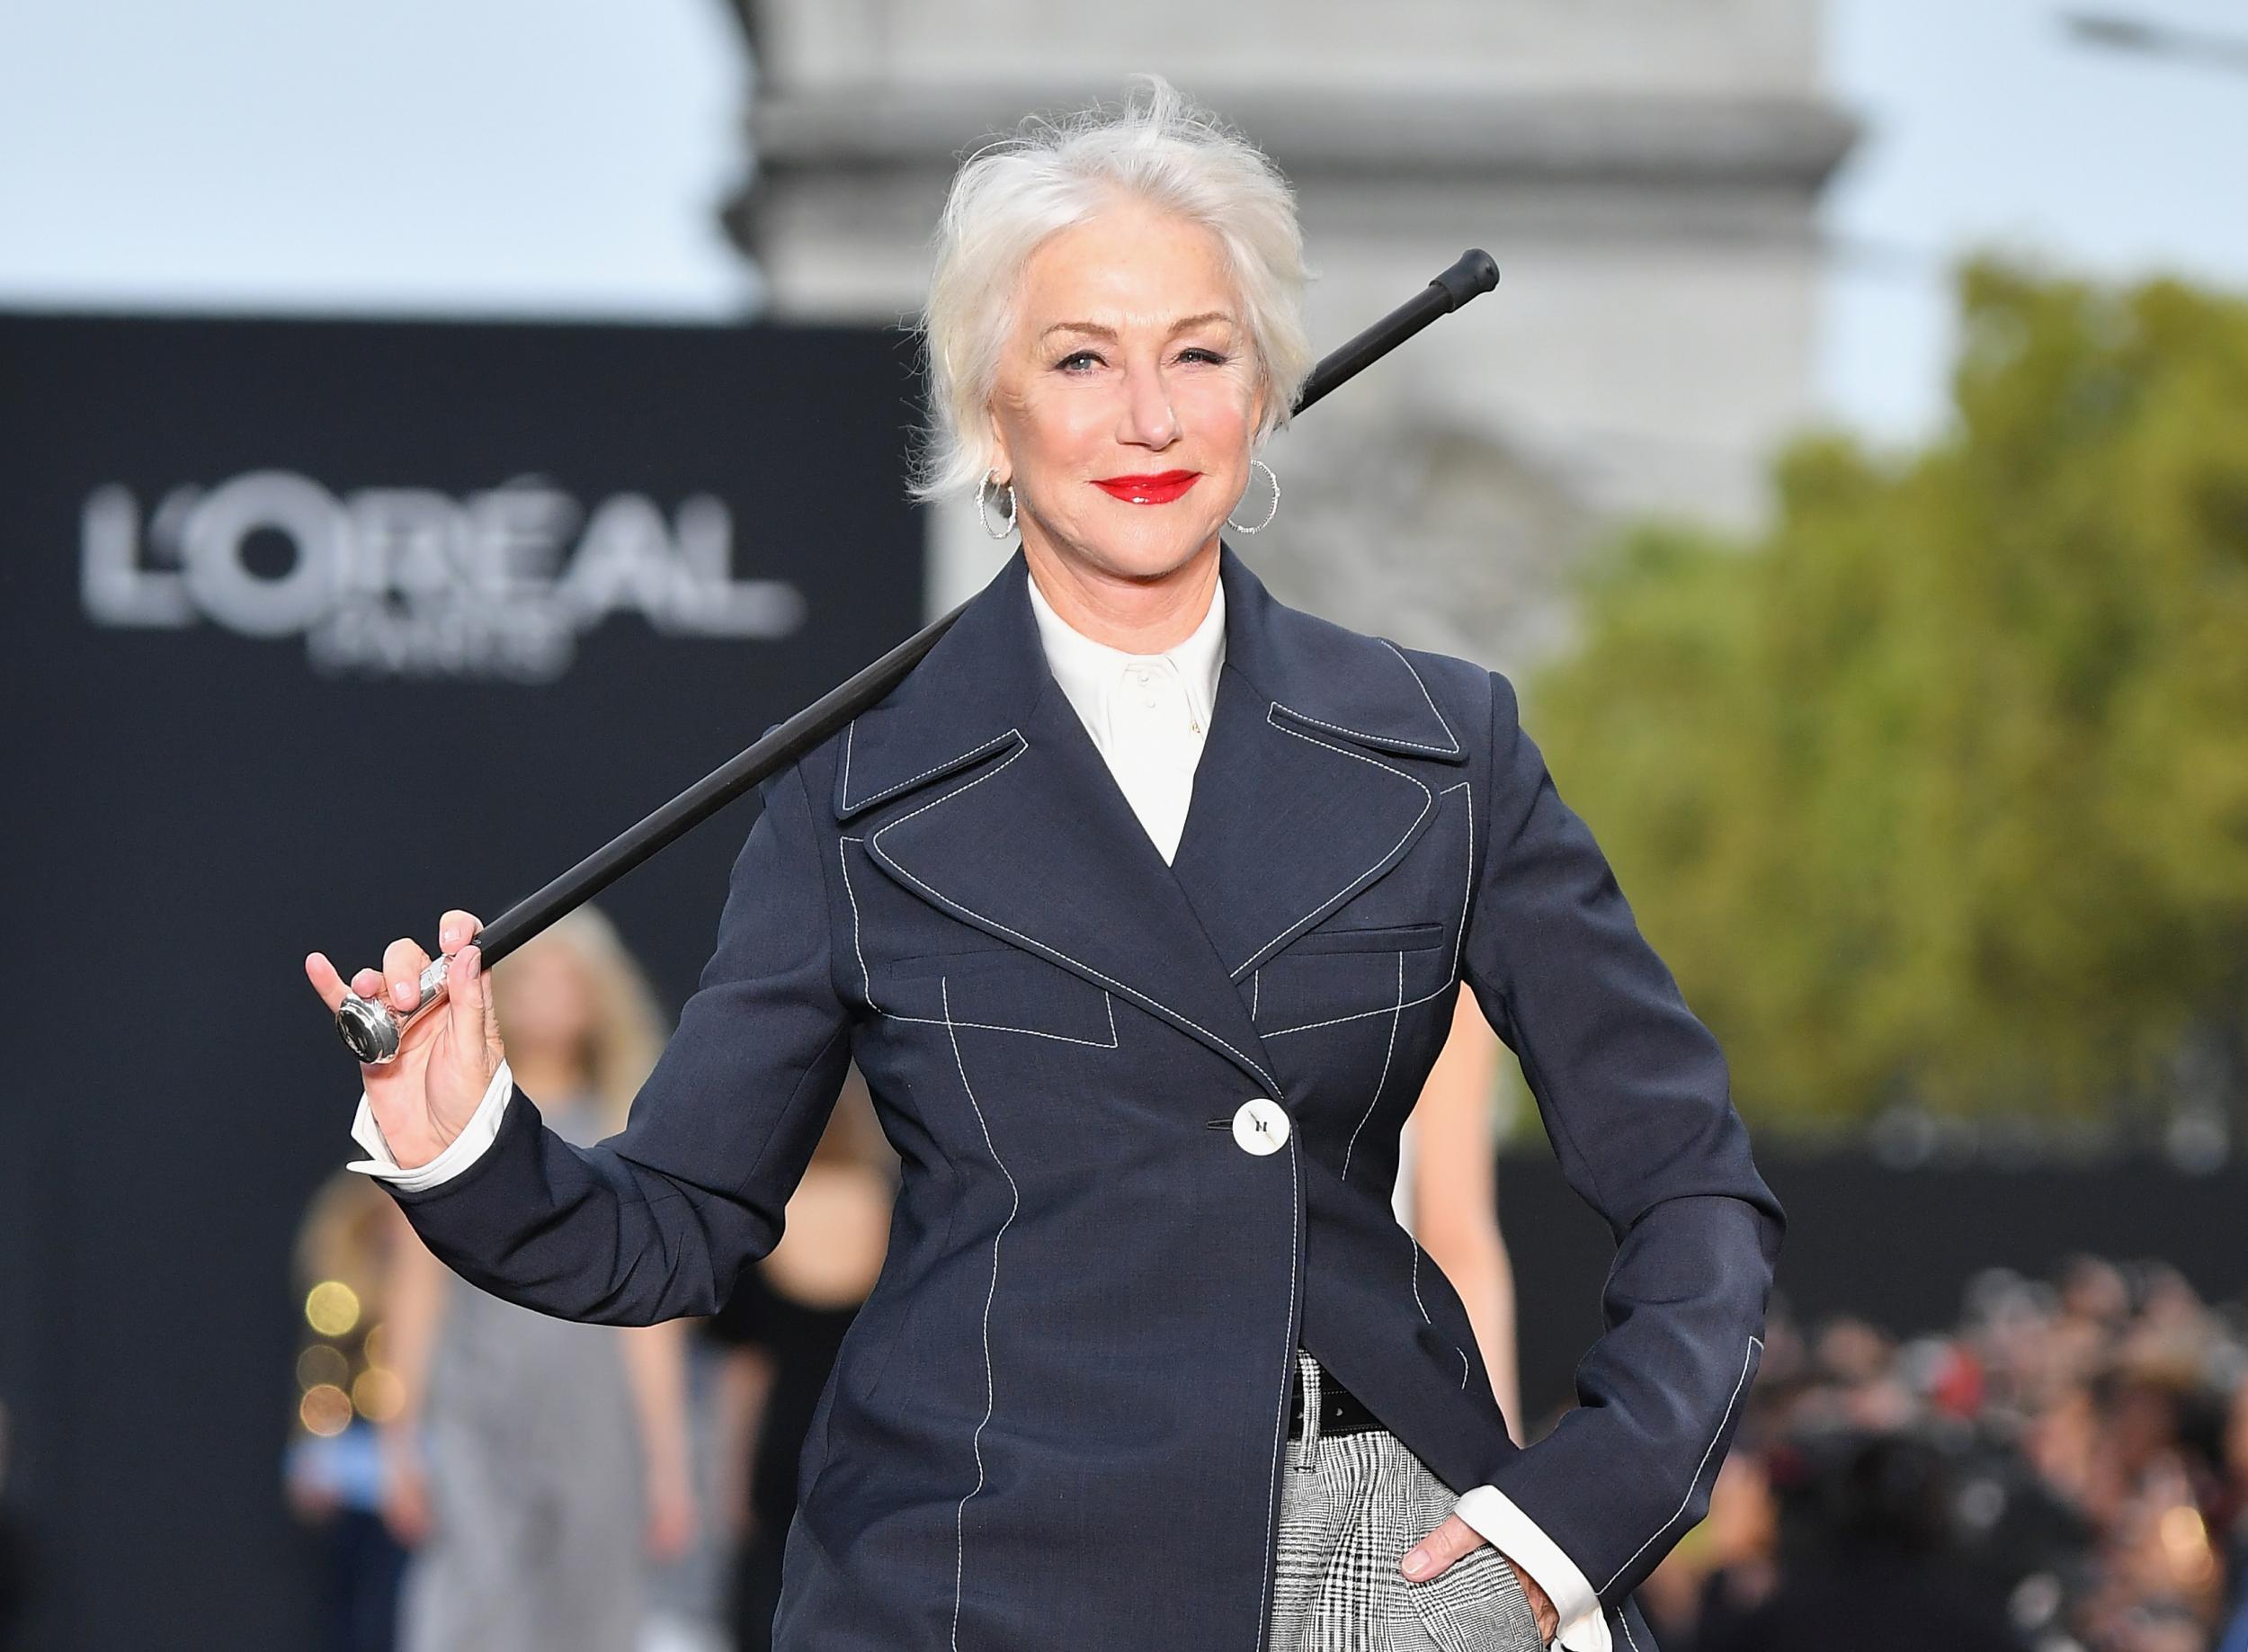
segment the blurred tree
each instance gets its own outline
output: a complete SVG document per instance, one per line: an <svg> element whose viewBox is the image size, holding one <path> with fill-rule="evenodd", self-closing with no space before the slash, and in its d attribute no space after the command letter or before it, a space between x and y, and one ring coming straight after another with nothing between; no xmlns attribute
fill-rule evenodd
<svg viewBox="0 0 2248 1652"><path fill-rule="evenodd" d="M1963 272L1964 334L1949 431L1922 452L1885 459L1839 435L1806 437L1780 459L1774 526L1745 547L1663 525L1638 530L1591 563L1580 594L1583 647L1530 684L1529 722L1552 755L1557 785L1599 834L1646 931L1727 1049L1741 1106L1753 1117L1843 1123L1903 1100L1944 1112L2032 1114L2168 1106L2183 1085L2199 1085L2248 1127L2248 302L2163 280L2117 291L1979 261Z"/></svg>

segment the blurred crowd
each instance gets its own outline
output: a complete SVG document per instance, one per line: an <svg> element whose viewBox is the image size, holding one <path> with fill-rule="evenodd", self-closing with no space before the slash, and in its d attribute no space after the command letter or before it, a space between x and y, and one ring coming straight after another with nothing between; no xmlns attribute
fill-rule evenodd
<svg viewBox="0 0 2248 1652"><path fill-rule="evenodd" d="M2170 1265L2076 1257L2047 1281L1994 1268L1971 1281L1957 1326L1903 1340L1850 1317L1805 1327L1780 1305L1735 1444L1717 1479L1708 1520L1683 1540L1640 1594L1664 1647L1682 1652L1770 1652L1778 1648L2035 1648L2037 1652L2248 1652L2248 1320L2237 1306L2212 1307Z"/></svg>

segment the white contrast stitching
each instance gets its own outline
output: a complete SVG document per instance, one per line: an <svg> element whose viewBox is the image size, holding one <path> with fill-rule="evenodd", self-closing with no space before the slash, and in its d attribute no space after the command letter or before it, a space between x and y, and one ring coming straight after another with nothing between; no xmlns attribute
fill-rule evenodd
<svg viewBox="0 0 2248 1652"><path fill-rule="evenodd" d="M1689 1483L1685 1496L1677 1510L1659 1526L1617 1569L1601 1589L1609 1588L1650 1545L1682 1515L1691 1503L1695 1486L1722 1435L1747 1378L1756 1353L1763 1347L1761 1338L1752 1335L1744 1353L1744 1367L1726 1407Z"/></svg>
<svg viewBox="0 0 2248 1652"><path fill-rule="evenodd" d="M1281 1086L1259 1063L1227 1040L1169 1006L1061 951L949 898L894 861L888 862L897 872L939 902L1088 973L1115 990L1155 1008L1206 1038L1235 1057L1278 1095ZM1017 750L985 773L885 824L870 835L870 850L879 849L881 835L995 776L1029 749L1029 741L1015 729L1009 729L1021 742Z"/></svg>
<svg viewBox="0 0 2248 1652"><path fill-rule="evenodd" d="M1409 1228L1398 1222L1398 1226L1405 1234L1405 1243L1412 1247L1412 1306L1421 1310L1421 1322L1433 1332L1438 1323L1428 1317L1428 1304L1421 1300L1421 1243ZM1475 1368L1468 1361L1468 1352L1452 1341L1452 1353L1459 1356L1459 1386L1463 1392L1468 1386L1468 1375ZM1396 1044L1396 1022L1392 1022L1388 1040ZM1403 955L1398 955L1398 967L1403 967ZM1344 1150L1344 1162L1349 1162L1349 1153ZM1388 1072L1387 1062L1382 1072Z"/></svg>
<svg viewBox="0 0 2248 1652"><path fill-rule="evenodd" d="M922 1024L949 1024L941 1020L883 1010L871 997L870 975L860 942L860 914L851 880L846 856L843 854L841 844L864 842L865 838L844 835L839 838L839 855L843 864L844 887L853 912L853 942L862 972L863 993L870 1008L888 1019ZM959 1026L1039 1036L1092 1048L1114 1049L1120 1047L1113 1013L1113 996L1103 989L1104 1005L1110 1023L1110 1039L1105 1042L1024 1027L961 1021L949 1023Z"/></svg>
<svg viewBox="0 0 2248 1652"><path fill-rule="evenodd" d="M911 1015L892 1012L879 1012L888 1019L907 1022L995 1031L1043 1038L1097 1049L1112 1049L1120 1047L1113 1014L1113 996L1103 989L1104 1003L1108 1007L1111 1038L1106 1041L1082 1038L1030 1028L960 1020L946 1020Z"/></svg>
<svg viewBox="0 0 2248 1652"><path fill-rule="evenodd" d="M843 835L839 840L839 857L843 859L843 882L853 913L853 942L862 972L863 993L871 1010L889 1019L923 1024L948 1024L940 1019L916 1016L884 1010L871 998L870 976L860 942L860 915L851 880L846 856L843 855L841 844L865 842L864 838ZM1110 1039L1105 1042L1024 1027L961 1021L950 1023L959 1026L1043 1037L1091 1048L1113 1049L1120 1047L1113 1013L1113 995L1103 989L1104 1006L1110 1023Z"/></svg>
<svg viewBox="0 0 2248 1652"><path fill-rule="evenodd" d="M1299 1131L1291 1130L1289 1139L1291 1171L1291 1201L1289 1210L1291 1246L1290 1299L1288 1320L1291 1325L1295 1321L1298 1279L1298 1252L1296 1215L1301 1200L1299 1173ZM1268 1477L1267 1535L1271 1532L1281 1454L1284 1444L1289 1385L1283 1385L1276 1407L1272 1469ZM1258 1643L1261 1648L1270 1619L1271 1601L1273 1543L1265 1544L1265 1571L1260 1592L1264 1600L1261 1610ZM1293 1373L1295 1348L1291 1345L1289 1364Z"/></svg>
<svg viewBox="0 0 2248 1652"><path fill-rule="evenodd" d="M1445 732L1452 752L1457 755L1459 749L1456 734L1451 729L1427 688L1424 681L1408 657L1393 643L1383 638L1377 638L1385 647L1388 647L1398 657L1414 677L1430 708Z"/></svg>
<svg viewBox="0 0 2248 1652"><path fill-rule="evenodd" d="M1376 638L1396 656L1413 676L1447 736L1449 745L1441 746L1408 740L1394 736L1370 734L1326 721L1282 705L1281 709L1303 721L1360 739L1457 756L1460 751L1457 737L1444 719L1417 671L1401 651L1385 638Z"/></svg>
<svg viewBox="0 0 2248 1652"><path fill-rule="evenodd" d="M1451 977L1432 992L1405 1002L1400 1007L1414 1007L1450 990L1459 984L1459 960L1464 942L1465 925L1472 905L1474 861L1473 841L1474 830L1472 791L1468 782L1462 781L1436 794L1442 798L1456 790L1467 792L1467 870L1464 883L1461 915L1456 937ZM1263 1032L1262 1037L1274 1038L1383 1014L1378 1006L1341 1016Z"/></svg>
<svg viewBox="0 0 2248 1652"><path fill-rule="evenodd" d="M1261 994L1261 969L1253 974L1253 995L1251 1009L1251 1014L1253 1024L1258 1013L1258 1008Z"/></svg>
<svg viewBox="0 0 2248 1652"><path fill-rule="evenodd" d="M1442 994L1458 984L1455 977L1430 993L1410 999L1387 1009L1379 1006L1316 1022L1264 1031L1261 1036L1270 1039L1343 1023L1347 1022L1396 1012L1404 1007L1414 1007Z"/></svg>
<svg viewBox="0 0 2248 1652"><path fill-rule="evenodd" d="M991 1307L995 1295L1000 1241L1021 1205L1020 1190L996 1150L986 1121L966 1074L965 1066L950 1017L948 983L941 977L941 996L950 1039L966 1093L975 1111L988 1150L1008 1182L1014 1200L1008 1216L995 1235L991 1281L983 1316L983 1339L986 1367L986 1411L972 1436L971 1444L977 1468L977 1484L961 1500L956 1514L956 1594L951 1641L957 1652L959 1622L964 1583L965 1505L982 1487L986 1478L980 1451L980 1433L995 1410L995 1389L989 1335Z"/></svg>
<svg viewBox="0 0 2248 1652"><path fill-rule="evenodd" d="M1418 1290L1417 1279L1417 1264L1422 1250L1411 1230L1400 1228L1406 1232L1412 1249L1411 1285L1414 1299L1425 1325L1433 1330L1433 1325ZM1455 1343L1450 1343L1463 1362L1463 1375L1460 1385L1462 1390L1466 1388L1471 1368L1466 1353Z"/></svg>
<svg viewBox="0 0 2248 1652"><path fill-rule="evenodd" d="M1356 1138L1378 1104L1393 1059L1396 1032L1404 1005L1404 968L1405 953L1401 949L1396 955L1397 987L1396 1005L1393 1007L1391 1027L1382 1070L1369 1106L1353 1130L1348 1143L1339 1179L1347 1183L1348 1169Z"/></svg>
<svg viewBox="0 0 2248 1652"><path fill-rule="evenodd" d="M1453 790L1466 792L1465 802L1467 813L1467 868L1463 881L1463 900L1460 920L1455 940L1455 951L1452 968L1454 979L1458 980L1466 925L1472 904L1475 865L1473 796L1470 782L1464 781L1439 794L1444 797Z"/></svg>
<svg viewBox="0 0 2248 1652"><path fill-rule="evenodd" d="M1628 1618L1619 1608L1617 1612L1617 1622L1623 1628L1627 1640L1635 1652L1638 1652L1638 1644L1634 1634L1629 1629Z"/></svg>
<svg viewBox="0 0 2248 1652"><path fill-rule="evenodd" d="M870 1006L879 1014L882 1014L881 1008L871 997L870 977L860 942L860 912L851 881L845 844L855 842L863 843L864 839L840 835L838 844L839 860L842 866L843 885L853 913L853 944L862 972L862 992Z"/></svg>
<svg viewBox="0 0 2248 1652"><path fill-rule="evenodd" d="M1344 886L1346 889L1361 882L1406 844L1434 806L1434 795L1423 782L1404 771L1365 754L1341 747L1277 722L1273 719L1272 710L1289 710L1291 715L1301 716L1275 700L1267 713L1268 725L1323 747L1362 761L1405 781L1423 792L1424 806L1396 844L1363 872ZM1236 967L1231 972L1234 978L1269 947L1311 915L1334 902L1337 897L1332 896L1287 924L1268 942L1252 951L1243 965Z"/></svg>
<svg viewBox="0 0 2248 1652"><path fill-rule="evenodd" d="M1012 728L976 747L972 747L951 758L939 763L917 774L854 801L848 797L848 781L851 753L855 729L855 718L847 728L842 812L849 813L909 789L921 781L994 749L1011 734L1020 737L1017 729Z"/></svg>
<svg viewBox="0 0 2248 1652"><path fill-rule="evenodd" d="M1360 739L1381 742L1385 745L1403 746L1427 752L1457 755L1457 745L1449 747L1402 739L1398 737L1372 735L1326 721L1282 705L1291 715L1303 721L1319 728Z"/></svg>

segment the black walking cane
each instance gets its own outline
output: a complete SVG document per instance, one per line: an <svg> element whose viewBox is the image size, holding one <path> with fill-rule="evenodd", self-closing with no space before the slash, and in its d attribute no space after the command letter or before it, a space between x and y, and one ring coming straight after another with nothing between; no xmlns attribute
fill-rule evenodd
<svg viewBox="0 0 2248 1652"><path fill-rule="evenodd" d="M885 696L928 653L958 617L965 603L907 638L602 848L484 926L477 936L484 966L490 966L772 773L790 763ZM1418 332L1497 284L1501 272L1488 253L1472 248L1420 293L1321 361L1307 380L1294 408L1298 414ZM403 1028L442 1001L449 953L433 960L419 978L421 1003L401 1018L386 1003L366 1000L349 990L335 1016L339 1035L362 1063L385 1064L396 1058Z"/></svg>

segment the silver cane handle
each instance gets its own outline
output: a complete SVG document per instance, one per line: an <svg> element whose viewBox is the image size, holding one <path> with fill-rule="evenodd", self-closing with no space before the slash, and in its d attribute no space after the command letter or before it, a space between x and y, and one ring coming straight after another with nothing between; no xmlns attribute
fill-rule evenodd
<svg viewBox="0 0 2248 1652"><path fill-rule="evenodd" d="M405 1028L444 1001L446 975L451 954L443 954L433 960L417 978L420 1000L413 1009L400 1014L385 1002L367 999L349 990L335 1014L336 1027L343 1040L362 1064L383 1065L395 1060Z"/></svg>

